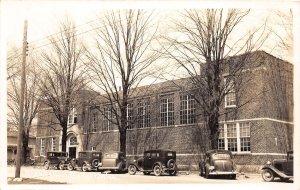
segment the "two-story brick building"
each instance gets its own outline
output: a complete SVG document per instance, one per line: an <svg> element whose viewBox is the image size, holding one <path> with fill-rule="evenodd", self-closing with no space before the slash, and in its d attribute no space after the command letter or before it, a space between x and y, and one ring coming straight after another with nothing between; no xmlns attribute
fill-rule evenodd
<svg viewBox="0 0 300 190"><path fill-rule="evenodd" d="M293 65L275 57L263 51L257 51L250 54L248 66L243 69L243 76L248 76L245 84L239 86L237 82L234 90L227 94L220 110L222 114L219 121L220 127L220 133L218 141L218 148L231 150L235 156L235 161L241 170L256 170L269 159L285 156L286 151L293 148ZM127 118L130 123L127 133L127 158L141 156L144 150L156 148L176 150L178 162L182 167L195 168L200 158L208 147L208 135L205 118L201 117L201 109L195 100L196 95L191 91L193 87L189 78L186 78L139 87L132 96L127 107ZM119 133L116 126L108 119L112 117L110 109L111 105L88 91L83 91L79 102L70 113L67 146L67 150L72 157L76 157L79 151L86 150L108 151L119 149ZM61 150L61 131L55 130L55 118L50 108L42 108L39 113L37 132L37 143L36 154L42 158L47 150ZM238 62L242 55L230 58ZM223 73L225 83L228 73ZM90 104L91 97L96 103Z"/></svg>

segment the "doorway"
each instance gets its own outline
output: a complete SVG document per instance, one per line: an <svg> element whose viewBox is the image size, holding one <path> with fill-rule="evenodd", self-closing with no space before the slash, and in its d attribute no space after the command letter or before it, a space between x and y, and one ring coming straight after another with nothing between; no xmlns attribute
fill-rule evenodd
<svg viewBox="0 0 300 190"><path fill-rule="evenodd" d="M69 147L69 158L76 158L76 147Z"/></svg>

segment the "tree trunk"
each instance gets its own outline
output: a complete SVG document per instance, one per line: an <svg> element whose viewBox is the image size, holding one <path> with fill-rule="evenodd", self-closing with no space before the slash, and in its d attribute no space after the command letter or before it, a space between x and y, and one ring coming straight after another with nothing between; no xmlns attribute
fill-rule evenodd
<svg viewBox="0 0 300 190"><path fill-rule="evenodd" d="M28 130L27 133L25 130L27 129L24 129L23 133L23 137L22 148L23 146L22 151L22 153L21 164L25 164L26 162L27 155L28 149L29 134Z"/></svg>
<svg viewBox="0 0 300 190"><path fill-rule="evenodd" d="M62 138L61 142L62 144L62 151L66 152L66 148L67 138L67 122L64 122L62 128Z"/></svg>
<svg viewBox="0 0 300 190"><path fill-rule="evenodd" d="M218 149L218 142L219 130L218 132L219 126L218 119L218 115L219 114L215 113L209 117L208 121L208 125L210 130L210 134L209 138L211 145L211 149Z"/></svg>
<svg viewBox="0 0 300 190"><path fill-rule="evenodd" d="M121 130L119 130L120 136L120 151L124 153L125 155L126 153L126 134L127 130L125 129Z"/></svg>

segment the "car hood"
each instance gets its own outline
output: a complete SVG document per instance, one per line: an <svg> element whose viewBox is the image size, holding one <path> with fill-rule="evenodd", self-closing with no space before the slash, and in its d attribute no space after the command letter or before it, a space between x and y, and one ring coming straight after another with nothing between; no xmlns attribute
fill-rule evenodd
<svg viewBox="0 0 300 190"><path fill-rule="evenodd" d="M215 166L215 170L218 171L233 171L234 169L233 165L233 161L232 160L224 159L220 159L216 160L213 160L213 166Z"/></svg>

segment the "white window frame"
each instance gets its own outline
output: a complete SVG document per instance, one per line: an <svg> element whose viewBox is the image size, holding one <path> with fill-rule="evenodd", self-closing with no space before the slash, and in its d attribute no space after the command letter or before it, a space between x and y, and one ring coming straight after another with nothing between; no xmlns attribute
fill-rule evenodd
<svg viewBox="0 0 300 190"><path fill-rule="evenodd" d="M237 152L233 151L233 153L251 153L251 125L249 122L249 136L246 136L250 138L250 151L241 151L241 138L245 138L243 137L241 137L240 132L240 125L242 122L240 123L225 123L224 126L224 133L223 137L219 138L222 139L224 139L225 146L225 150L228 150L228 144L227 125L230 124L235 124L236 126L236 131L237 147Z"/></svg>
<svg viewBox="0 0 300 190"><path fill-rule="evenodd" d="M137 128L143 128L150 127L150 98L145 98L147 99L142 99L138 100L137 109Z"/></svg>
<svg viewBox="0 0 300 190"><path fill-rule="evenodd" d="M72 110L71 110L69 115L68 116L68 122L69 126L71 124L76 124L78 121L78 117L76 108L73 107ZM75 119L76 117L76 121L75 123Z"/></svg>
<svg viewBox="0 0 300 190"><path fill-rule="evenodd" d="M131 102L132 103L128 103L126 107L126 116L128 128L126 129L132 129L134 128L133 119L133 103Z"/></svg>
<svg viewBox="0 0 300 190"><path fill-rule="evenodd" d="M184 125L185 124L192 124L196 123L196 119L195 116L196 112L195 103L195 99L192 95L186 94L188 95L181 95L180 98L180 124ZM186 123L184 123L182 119L183 115L186 115ZM187 108L182 109L184 103L185 101L186 107ZM194 118L194 120L191 119ZM187 99L184 99L185 98Z"/></svg>
<svg viewBox="0 0 300 190"><path fill-rule="evenodd" d="M160 125L163 126L174 126L175 124L175 103L174 94L169 94L171 95L164 95L160 97ZM166 114L164 116L165 124L163 124L162 119L162 114ZM163 105L166 105L166 111L164 112L162 111ZM172 110L168 109L170 108L169 105L171 102L173 106L171 107L173 108ZM172 112L172 119L170 122L169 118L171 114ZM166 103L161 102L165 99L166 99Z"/></svg>
<svg viewBox="0 0 300 190"><path fill-rule="evenodd" d="M51 149L52 151L56 151L56 137L52 137L51 140Z"/></svg>
<svg viewBox="0 0 300 190"><path fill-rule="evenodd" d="M111 123L112 115L112 110L111 110L112 108L108 106L106 107L104 107L103 120L102 132L106 132L110 131L111 125L112 121ZM106 116L107 114L107 118Z"/></svg>
<svg viewBox="0 0 300 190"><path fill-rule="evenodd" d="M238 105L236 105L237 101L236 103L236 93L234 83L234 82L232 79L231 82L233 83L233 87L229 90L227 92L227 81L229 81L229 80L228 78L224 78L225 91L226 93L224 98L225 100L225 108L234 108ZM235 103L234 105L228 105L227 98L229 95L227 94L234 94Z"/></svg>
<svg viewBox="0 0 300 190"><path fill-rule="evenodd" d="M92 116L92 124L91 133L96 133L97 131L97 127L98 117L97 113L93 113Z"/></svg>
<svg viewBox="0 0 300 190"><path fill-rule="evenodd" d="M91 149L92 151L96 151L96 146L92 146Z"/></svg>
<svg viewBox="0 0 300 190"><path fill-rule="evenodd" d="M40 154L40 156L45 156L46 151L45 149L46 145L45 147L46 142L46 138L41 138Z"/></svg>

